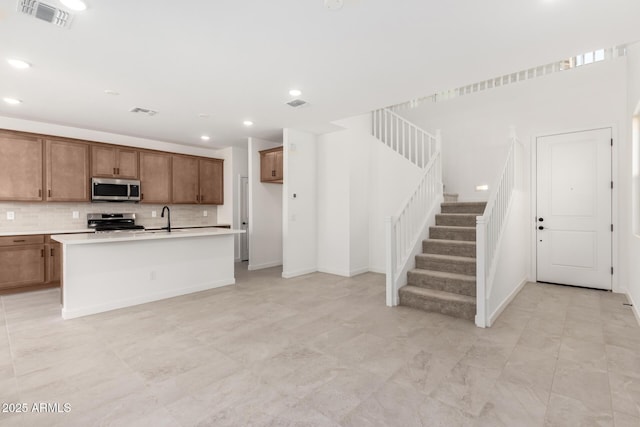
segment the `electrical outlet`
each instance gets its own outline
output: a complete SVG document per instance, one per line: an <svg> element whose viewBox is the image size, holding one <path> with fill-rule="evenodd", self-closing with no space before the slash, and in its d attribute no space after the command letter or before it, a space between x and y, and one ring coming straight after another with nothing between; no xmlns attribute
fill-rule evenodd
<svg viewBox="0 0 640 427"><path fill-rule="evenodd" d="M73 211L72 214L72 218L75 219L79 219L79 211Z"/></svg>
<svg viewBox="0 0 640 427"><path fill-rule="evenodd" d="M15 218L15 213L12 211L7 211L7 220L14 220Z"/></svg>
<svg viewBox="0 0 640 427"><path fill-rule="evenodd" d="M203 211L203 216L206 217L208 216L208 211L206 210Z"/></svg>
<svg viewBox="0 0 640 427"><path fill-rule="evenodd" d="M156 212L155 210L151 212L151 214L152 218L156 218L157 216L157 210Z"/></svg>

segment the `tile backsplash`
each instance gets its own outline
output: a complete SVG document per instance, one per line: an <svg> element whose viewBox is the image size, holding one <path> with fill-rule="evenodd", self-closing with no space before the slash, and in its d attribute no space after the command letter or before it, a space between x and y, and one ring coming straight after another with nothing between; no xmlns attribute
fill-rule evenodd
<svg viewBox="0 0 640 427"><path fill-rule="evenodd" d="M0 233L12 232L43 231L52 230L56 231L69 230L69 231L87 228L87 213L136 213L136 223L149 228L153 228L166 226L166 218L160 218L163 205L123 203L26 203L0 202ZM171 209L171 217L172 227L217 225L217 205L168 205ZM13 212L14 220L7 220L8 212ZM78 212L78 219L73 219L73 212ZM153 210L157 213L157 217L152 217ZM208 216L203 216L206 210Z"/></svg>

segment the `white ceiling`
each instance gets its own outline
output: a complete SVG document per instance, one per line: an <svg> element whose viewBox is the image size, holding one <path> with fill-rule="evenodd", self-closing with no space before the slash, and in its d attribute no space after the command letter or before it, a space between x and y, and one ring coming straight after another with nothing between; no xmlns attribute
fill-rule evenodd
<svg viewBox="0 0 640 427"><path fill-rule="evenodd" d="M86 0L89 9L74 14L72 26L66 30L17 12L17 0L0 0L0 98L11 95L24 101L16 107L0 102L0 115L79 127L184 144L217 148L232 145L245 146L247 136L278 139L284 126L320 132L331 127L329 122L424 95L558 60L580 53L640 39L640 0L346 0L342 10L327 10L322 0L219 0L215 1L123 0ZM290 88L299 88L309 105L296 110L286 105ZM34 64L30 70L18 71L6 64L6 57L22 58ZM159 110L159 114L152 117L130 113L132 106ZM251 129L241 125L246 118L256 122ZM203 133L212 136L206 144L199 139ZM107 88L119 92L120 96L105 95ZM59 8L59 0L42 0ZM198 117L199 112L212 115L207 119Z"/></svg>

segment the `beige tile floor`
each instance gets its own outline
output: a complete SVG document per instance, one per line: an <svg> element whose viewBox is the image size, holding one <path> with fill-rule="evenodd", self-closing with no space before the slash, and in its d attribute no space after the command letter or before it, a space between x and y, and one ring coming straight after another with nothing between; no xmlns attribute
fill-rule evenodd
<svg viewBox="0 0 640 427"><path fill-rule="evenodd" d="M0 297L0 402L23 403L70 403L70 413L0 414L0 426L81 426L104 425L133 426L510 426L640 426L640 329L623 295L550 285L528 284L491 329L478 329L468 322L400 307L391 309L384 306L384 277L369 273L349 279L319 273L283 281L277 268L250 273L240 265L235 286L68 321L60 320L59 291L53 290Z"/></svg>

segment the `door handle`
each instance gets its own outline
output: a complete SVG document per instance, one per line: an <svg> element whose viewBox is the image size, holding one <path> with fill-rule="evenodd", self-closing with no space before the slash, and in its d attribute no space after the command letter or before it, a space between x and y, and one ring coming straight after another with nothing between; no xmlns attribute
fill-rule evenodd
<svg viewBox="0 0 640 427"><path fill-rule="evenodd" d="M538 218L538 221L542 222L545 220L542 218Z"/></svg>
<svg viewBox="0 0 640 427"><path fill-rule="evenodd" d="M543 230L545 228L543 226L539 226L538 228L539 230Z"/></svg>

